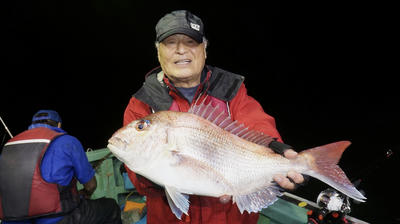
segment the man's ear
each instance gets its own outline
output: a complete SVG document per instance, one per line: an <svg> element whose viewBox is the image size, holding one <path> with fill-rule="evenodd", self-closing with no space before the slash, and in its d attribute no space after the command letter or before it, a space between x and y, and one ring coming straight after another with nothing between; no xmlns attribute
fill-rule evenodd
<svg viewBox="0 0 400 224"><path fill-rule="evenodd" d="M157 58L160 63L160 58L159 47L155 48L157 49Z"/></svg>

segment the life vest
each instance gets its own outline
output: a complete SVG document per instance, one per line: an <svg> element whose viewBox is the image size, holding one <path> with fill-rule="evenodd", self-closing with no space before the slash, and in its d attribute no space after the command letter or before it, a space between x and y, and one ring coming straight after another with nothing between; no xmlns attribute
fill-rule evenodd
<svg viewBox="0 0 400 224"><path fill-rule="evenodd" d="M80 199L77 191L75 178L68 186L63 186L56 184L47 182L41 177L40 166L43 157L51 141L62 134L47 128L40 127L28 130L21 133L10 140L4 146L0 160L0 219L8 221L16 221L30 218L58 216L66 214L78 206Z"/></svg>

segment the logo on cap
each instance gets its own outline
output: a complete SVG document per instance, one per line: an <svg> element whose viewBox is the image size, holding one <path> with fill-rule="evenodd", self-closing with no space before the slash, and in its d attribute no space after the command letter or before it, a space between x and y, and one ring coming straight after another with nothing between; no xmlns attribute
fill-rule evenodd
<svg viewBox="0 0 400 224"><path fill-rule="evenodd" d="M200 31L200 25L198 24L190 23L191 28L196 30L199 31Z"/></svg>

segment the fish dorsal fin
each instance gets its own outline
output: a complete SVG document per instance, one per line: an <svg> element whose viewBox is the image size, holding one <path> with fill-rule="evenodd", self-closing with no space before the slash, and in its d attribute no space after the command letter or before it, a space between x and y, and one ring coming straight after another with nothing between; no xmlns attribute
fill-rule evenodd
<svg viewBox="0 0 400 224"><path fill-rule="evenodd" d="M211 101L209 96L205 96L199 104L197 101L191 106L188 112L194 114L203 118L213 123L219 127L231 133L248 141L261 145L268 147L269 143L275 139L261 132L253 130L249 130L244 124L240 124L237 120L233 121L229 115L222 109L224 108L219 108L220 104L213 106Z"/></svg>

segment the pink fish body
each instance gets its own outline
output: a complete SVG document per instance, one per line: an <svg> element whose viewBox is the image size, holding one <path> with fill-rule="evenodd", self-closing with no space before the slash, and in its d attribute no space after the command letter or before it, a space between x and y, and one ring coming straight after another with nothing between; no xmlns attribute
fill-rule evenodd
<svg viewBox="0 0 400 224"><path fill-rule="evenodd" d="M201 105L193 107L190 113L167 111L161 111L150 115L142 119L134 121L117 131L109 140L108 147L115 156L124 163L133 171L164 187L169 204L173 213L180 219L183 212L187 214L189 207L189 194L217 197L224 195L231 195L241 212L257 212L274 203L281 194L279 187L273 182L273 176L277 174L285 174L291 170L312 176L330 185L355 200L362 201L366 199L352 184L337 164L344 150L351 144L347 141L342 141L302 151L295 160L289 160L280 155L273 152L267 146L272 138L257 132L251 131L233 121L228 117L210 105Z"/></svg>

